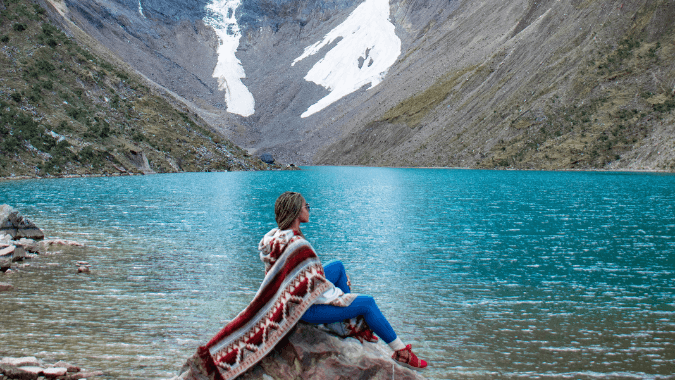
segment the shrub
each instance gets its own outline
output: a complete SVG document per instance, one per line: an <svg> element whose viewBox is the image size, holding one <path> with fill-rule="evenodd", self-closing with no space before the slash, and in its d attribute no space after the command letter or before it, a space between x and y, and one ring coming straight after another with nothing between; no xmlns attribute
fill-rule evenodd
<svg viewBox="0 0 675 380"><path fill-rule="evenodd" d="M100 168L103 164L103 158L105 155L101 152L94 149L90 146L87 146L80 151L79 158L80 163L84 164L88 164L95 168Z"/></svg>
<svg viewBox="0 0 675 380"><path fill-rule="evenodd" d="M5 35L1 37L0 36L0 41L4 43L10 42L9 41L9 36Z"/></svg>
<svg viewBox="0 0 675 380"><path fill-rule="evenodd" d="M43 59L36 61L36 66L41 73L47 74L52 72L55 70L55 66L48 61Z"/></svg>
<svg viewBox="0 0 675 380"><path fill-rule="evenodd" d="M21 148L21 142L16 136L10 135L6 137L5 138L0 146L4 152L8 153L12 153L15 152Z"/></svg>
<svg viewBox="0 0 675 380"><path fill-rule="evenodd" d="M80 122L85 123L88 115L86 111L82 109L74 107L68 107L66 110L66 114L73 119Z"/></svg>
<svg viewBox="0 0 675 380"><path fill-rule="evenodd" d="M24 23L16 23L13 25L13 29L18 32L21 32L26 30L27 29L27 25Z"/></svg>
<svg viewBox="0 0 675 380"><path fill-rule="evenodd" d="M21 102L22 98L22 94L19 92L15 92L10 95L11 99L18 103Z"/></svg>
<svg viewBox="0 0 675 380"><path fill-rule="evenodd" d="M79 157L81 162L85 162L92 161L96 156L96 154L94 150L91 146L88 146L84 148L79 152Z"/></svg>
<svg viewBox="0 0 675 380"><path fill-rule="evenodd" d="M675 108L675 99L669 99L665 101L665 102L653 105L653 109L657 112L666 113L671 111L671 110Z"/></svg>
<svg viewBox="0 0 675 380"><path fill-rule="evenodd" d="M71 129L71 128L65 120L62 120L58 125L56 128L58 132L70 131Z"/></svg>
<svg viewBox="0 0 675 380"><path fill-rule="evenodd" d="M37 4L33 4L34 10L36 14L41 15L45 14L46 13L45 9L41 7L41 6Z"/></svg>
<svg viewBox="0 0 675 380"><path fill-rule="evenodd" d="M135 132L132 136L132 140L136 142L141 142L145 140L145 136L139 132Z"/></svg>

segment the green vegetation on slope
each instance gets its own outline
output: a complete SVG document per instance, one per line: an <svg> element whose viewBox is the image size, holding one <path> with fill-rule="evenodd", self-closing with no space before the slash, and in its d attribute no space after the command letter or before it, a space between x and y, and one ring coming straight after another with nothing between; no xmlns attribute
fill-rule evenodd
<svg viewBox="0 0 675 380"><path fill-rule="evenodd" d="M601 168L612 162L620 161L624 154L640 144L654 132L654 125L668 116L675 107L675 92L671 86L659 86L656 80L660 73L667 72L675 57L675 48L671 45L675 35L672 31L655 41L647 42L637 31L631 31L616 46L596 51L587 60L574 81L573 87L578 99L571 104L555 96L548 100L543 112L526 114L512 121L511 126L524 132L510 141L502 141L494 148L492 159L481 162L483 167L499 166L520 168L535 167L556 169L563 168ZM675 160L661 170L675 170Z"/></svg>
<svg viewBox="0 0 675 380"><path fill-rule="evenodd" d="M0 176L40 176L82 174L104 174L154 172L246 170L269 168L258 159L250 157L240 148L214 134L198 119L176 109L167 101L142 84L138 78L99 58L70 39L47 20L44 8L24 0L5 0L0 7Z"/></svg>

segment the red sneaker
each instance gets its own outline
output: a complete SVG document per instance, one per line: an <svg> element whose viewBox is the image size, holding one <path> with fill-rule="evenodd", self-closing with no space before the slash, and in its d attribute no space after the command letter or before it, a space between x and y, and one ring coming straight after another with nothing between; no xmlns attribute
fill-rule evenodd
<svg viewBox="0 0 675 380"><path fill-rule="evenodd" d="M412 369L422 369L428 366L426 361L420 359L413 353L411 349L411 345L409 344L403 349L395 351L391 358L400 364Z"/></svg>

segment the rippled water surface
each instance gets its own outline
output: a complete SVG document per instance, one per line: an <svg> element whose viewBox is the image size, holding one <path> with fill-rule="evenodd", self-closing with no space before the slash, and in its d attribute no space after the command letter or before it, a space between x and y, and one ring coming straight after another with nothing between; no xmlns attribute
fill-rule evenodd
<svg viewBox="0 0 675 380"><path fill-rule="evenodd" d="M285 190L301 191L312 205L311 222L302 229L324 261L340 258L346 265L356 292L373 295L401 338L432 363L425 375L432 379L483 378L675 378L675 175L317 167L294 172L196 173L129 177L0 182L0 202L14 206L44 229L48 236L83 241L87 246L38 257L14 275L0 275L0 282L11 282L17 291L0 294L0 356L34 355L47 359L64 359L88 368L104 370L113 379L157 379L174 377L184 361L250 301L264 274L256 248L261 236L274 226L273 202ZM84 259L93 265L91 275L77 275L74 262Z"/></svg>

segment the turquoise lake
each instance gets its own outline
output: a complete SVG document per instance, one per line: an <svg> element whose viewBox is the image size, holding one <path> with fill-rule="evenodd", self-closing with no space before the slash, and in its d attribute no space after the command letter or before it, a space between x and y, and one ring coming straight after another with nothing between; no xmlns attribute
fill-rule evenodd
<svg viewBox="0 0 675 380"><path fill-rule="evenodd" d="M258 257L257 244L265 232L274 227L273 203L284 190L300 191L311 205L311 220L302 230L323 261L342 259L357 293L373 295L399 336L431 365L424 375L430 379L577 378L675 379L675 175L634 173L542 172L336 167L307 167L300 171L197 173L143 176L10 181L0 182L0 203L11 204L45 231L48 238L74 239L87 246L31 259L16 274L0 275L0 281L14 284L16 291L0 293L0 356L36 356L49 360L65 360L89 369L102 370L112 379L160 379L174 377L185 360L249 302L263 278L264 268ZM93 265L90 275L77 274L75 263L81 259Z"/></svg>

